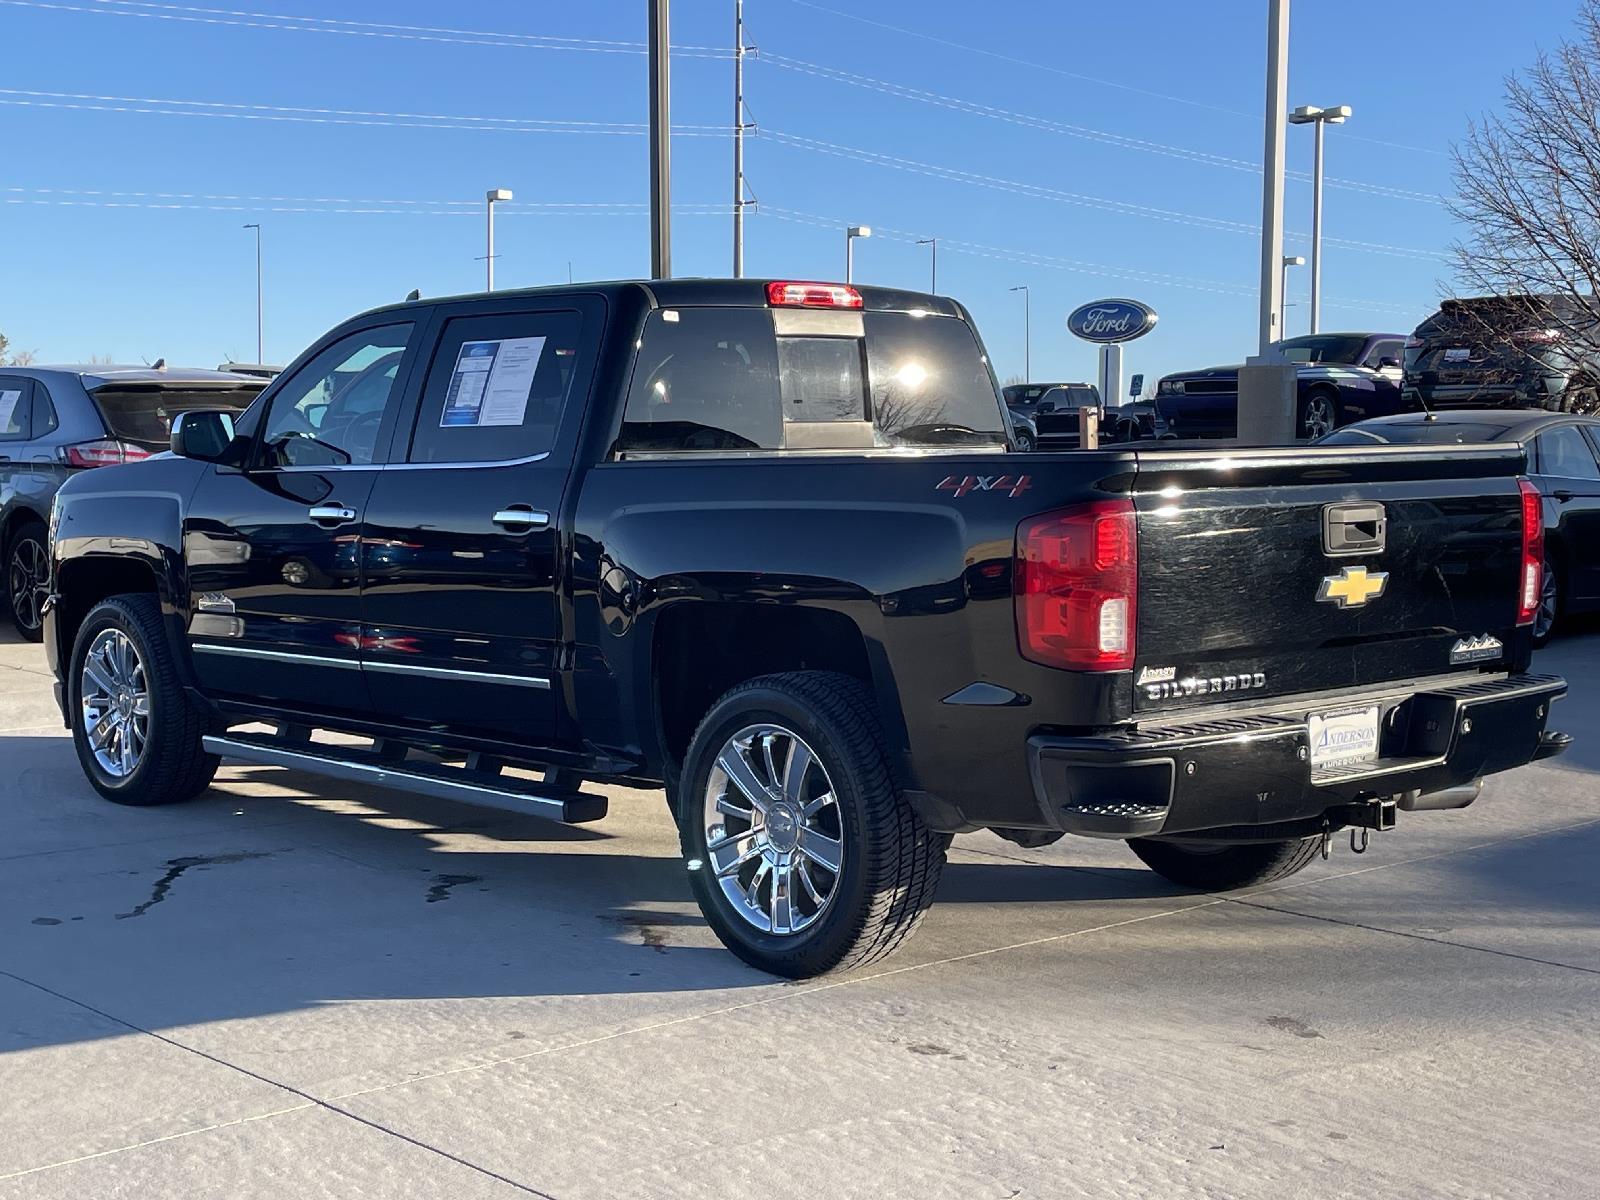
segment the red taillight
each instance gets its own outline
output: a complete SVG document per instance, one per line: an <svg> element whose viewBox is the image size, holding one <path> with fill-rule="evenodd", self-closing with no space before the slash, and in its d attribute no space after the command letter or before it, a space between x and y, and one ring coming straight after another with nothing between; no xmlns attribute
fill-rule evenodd
<svg viewBox="0 0 1600 1200"><path fill-rule="evenodd" d="M1544 560L1542 498L1540 493L1533 483L1526 479L1519 479L1522 509L1522 556L1520 576L1519 610L1517 624L1521 626L1530 625L1534 622L1540 603Z"/></svg>
<svg viewBox="0 0 1600 1200"><path fill-rule="evenodd" d="M848 285L811 282L769 282L766 286L767 301L770 307L809 307L859 309L863 307L862 297L854 287Z"/></svg>
<svg viewBox="0 0 1600 1200"><path fill-rule="evenodd" d="M84 468L114 465L142 460L151 456L151 451L143 447L113 439L103 439L64 447L63 452L66 463L70 466Z"/></svg>
<svg viewBox="0 0 1600 1200"><path fill-rule="evenodd" d="M1551 344L1561 341L1563 337L1562 331L1554 328L1536 328L1517 331L1510 336L1513 342L1525 344Z"/></svg>
<svg viewBox="0 0 1600 1200"><path fill-rule="evenodd" d="M1036 517L1018 528L1014 580L1015 613L1020 651L1025 658L1049 666L1098 671L1130 670L1135 658L1137 559L1136 518L1131 500L1104 500Z"/></svg>

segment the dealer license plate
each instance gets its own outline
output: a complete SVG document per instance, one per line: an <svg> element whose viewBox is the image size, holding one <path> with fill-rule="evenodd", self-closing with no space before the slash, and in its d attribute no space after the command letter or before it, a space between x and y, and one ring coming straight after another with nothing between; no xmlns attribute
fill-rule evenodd
<svg viewBox="0 0 1600 1200"><path fill-rule="evenodd" d="M1313 769L1343 766L1372 761L1378 757L1380 707L1375 705L1361 708L1337 710L1309 714L1309 727L1311 763Z"/></svg>

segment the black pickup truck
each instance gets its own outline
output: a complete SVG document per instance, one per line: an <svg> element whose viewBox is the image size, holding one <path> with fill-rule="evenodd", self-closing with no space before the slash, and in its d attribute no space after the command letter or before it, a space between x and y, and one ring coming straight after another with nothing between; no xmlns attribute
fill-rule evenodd
<svg viewBox="0 0 1600 1200"><path fill-rule="evenodd" d="M82 474L62 488L52 513L46 639L62 711L88 779L109 800L150 806L199 795L224 756L586 822L607 808L592 781L664 786L680 826L689 881L707 919L731 950L766 970L797 977L870 961L902 942L933 898L951 834L986 826L1026 846L1071 833L1122 840L1166 878L1206 890L1252 885L1300 870L1341 830L1388 829L1399 811L1466 806L1483 776L1559 752L1569 739L1545 727L1563 680L1530 672L1530 628L1540 593L1540 507L1516 447L1396 446L1210 451L1119 448L1057 455L1016 453L989 362L964 309L945 297L835 284L680 280L587 285L413 302L355 317L314 345L242 415L183 413L170 455Z"/></svg>

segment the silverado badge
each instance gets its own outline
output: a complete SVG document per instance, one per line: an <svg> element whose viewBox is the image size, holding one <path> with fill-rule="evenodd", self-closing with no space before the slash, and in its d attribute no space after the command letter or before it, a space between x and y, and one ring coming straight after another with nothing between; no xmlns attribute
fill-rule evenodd
<svg viewBox="0 0 1600 1200"><path fill-rule="evenodd" d="M1321 580L1317 601L1335 603L1341 609L1363 606L1382 595L1386 587L1388 572L1369 572L1364 566L1351 567L1347 566L1337 575L1330 575Z"/></svg>

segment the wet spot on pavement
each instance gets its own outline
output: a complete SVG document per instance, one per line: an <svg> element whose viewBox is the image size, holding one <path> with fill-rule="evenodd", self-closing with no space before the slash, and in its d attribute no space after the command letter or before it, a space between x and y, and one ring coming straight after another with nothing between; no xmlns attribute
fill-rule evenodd
<svg viewBox="0 0 1600 1200"><path fill-rule="evenodd" d="M1323 1037L1320 1033L1303 1022L1295 1018L1286 1016L1273 1016L1266 1018L1265 1023L1278 1030L1290 1033L1300 1038L1315 1039Z"/></svg>
<svg viewBox="0 0 1600 1200"><path fill-rule="evenodd" d="M270 856L265 852L241 852L232 854L184 857L168 860L168 871L156 883L149 898L128 912L116 914L117 920L141 916L151 908L165 900L175 881L189 869L204 869L214 865L230 864Z"/></svg>
<svg viewBox="0 0 1600 1200"><path fill-rule="evenodd" d="M434 903L449 899L451 890L458 886L481 882L481 877L465 875L438 874L434 876L433 885L427 893L426 903Z"/></svg>

